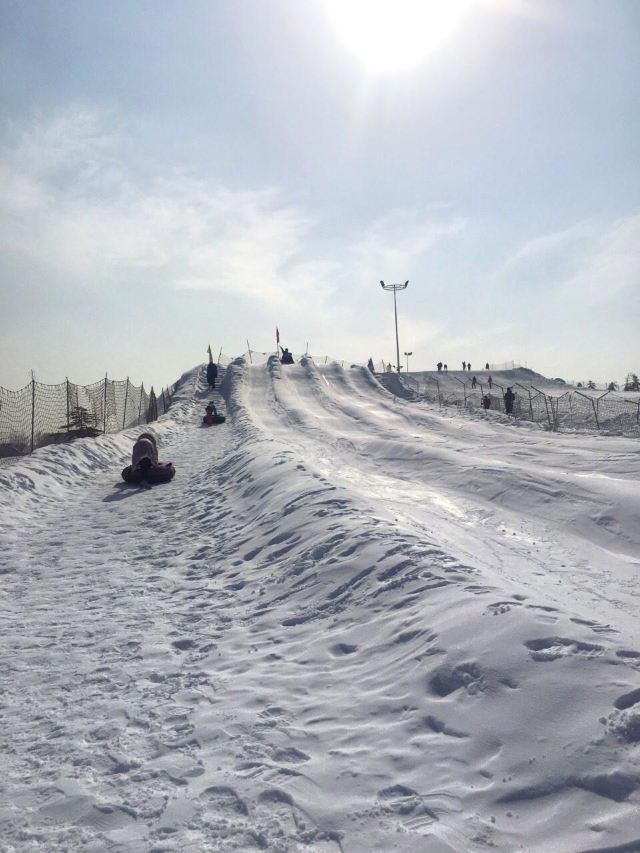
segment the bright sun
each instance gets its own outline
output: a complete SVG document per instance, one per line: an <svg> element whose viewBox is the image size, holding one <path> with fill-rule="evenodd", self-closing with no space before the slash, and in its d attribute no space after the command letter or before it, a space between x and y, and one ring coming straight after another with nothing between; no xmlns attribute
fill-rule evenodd
<svg viewBox="0 0 640 853"><path fill-rule="evenodd" d="M326 0L326 5L331 19L342 39L371 72L393 72L413 68L437 48L458 26L470 4L471 0Z"/></svg>

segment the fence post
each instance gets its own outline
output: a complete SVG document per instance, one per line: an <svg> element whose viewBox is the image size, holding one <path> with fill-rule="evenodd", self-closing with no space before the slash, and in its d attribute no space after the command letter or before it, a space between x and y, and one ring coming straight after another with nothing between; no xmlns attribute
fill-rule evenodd
<svg viewBox="0 0 640 853"><path fill-rule="evenodd" d="M31 428L31 448L30 452L32 453L34 449L34 443L35 409L35 378L32 371L32 405Z"/></svg>
<svg viewBox="0 0 640 853"><path fill-rule="evenodd" d="M103 433L107 434L106 433L106 422L107 400L107 374L105 373L104 385L103 404Z"/></svg>
<svg viewBox="0 0 640 853"><path fill-rule="evenodd" d="M220 360L222 353L222 348L221 346L220 350L217 363L220 364Z"/></svg>
<svg viewBox="0 0 640 853"><path fill-rule="evenodd" d="M597 407L595 402L592 397L591 399L592 407L593 408L597 429L600 430L600 425L599 423Z"/></svg>
<svg viewBox="0 0 640 853"><path fill-rule="evenodd" d="M128 400L129 380L129 377L127 377L126 384L125 397L122 428L124 431L126 419L127 402Z"/></svg>
<svg viewBox="0 0 640 853"><path fill-rule="evenodd" d="M436 379L437 390L439 406L442 406L442 398L440 388L440 384L438 380Z"/></svg>
<svg viewBox="0 0 640 853"><path fill-rule="evenodd" d="M67 433L71 432L70 431L70 419L69 398L69 394L70 390L69 386L70 384L67 376L66 381L66 403L67 425Z"/></svg>
<svg viewBox="0 0 640 853"><path fill-rule="evenodd" d="M143 396L144 398L144 383L141 384L140 393L139 411L138 418L138 427L140 424L141 415Z"/></svg>
<svg viewBox="0 0 640 853"><path fill-rule="evenodd" d="M250 344L247 338L247 342L248 352L251 365L252 363L252 357L250 345Z"/></svg>

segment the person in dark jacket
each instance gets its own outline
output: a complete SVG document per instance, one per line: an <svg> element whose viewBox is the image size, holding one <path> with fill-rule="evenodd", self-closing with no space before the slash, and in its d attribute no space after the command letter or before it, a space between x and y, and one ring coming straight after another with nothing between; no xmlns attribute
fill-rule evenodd
<svg viewBox="0 0 640 853"><path fill-rule="evenodd" d="M472 388L475 389L477 384L477 379L475 375L474 375L472 379Z"/></svg>
<svg viewBox="0 0 640 853"><path fill-rule="evenodd" d="M505 411L507 414L511 414L513 411L513 407L515 396L511 388L509 387L504 395Z"/></svg>
<svg viewBox="0 0 640 853"><path fill-rule="evenodd" d="M282 364L294 364L294 360L292 355L287 347L283 348L281 346L282 352L282 356L280 360Z"/></svg>
<svg viewBox="0 0 640 853"><path fill-rule="evenodd" d="M207 380L209 385L212 389L215 388L215 384L218 373L218 367L214 362L210 362L207 366L207 372L206 370Z"/></svg>
<svg viewBox="0 0 640 853"><path fill-rule="evenodd" d="M491 408L491 398L487 395L485 394L482 400L482 405L485 410L487 410Z"/></svg>

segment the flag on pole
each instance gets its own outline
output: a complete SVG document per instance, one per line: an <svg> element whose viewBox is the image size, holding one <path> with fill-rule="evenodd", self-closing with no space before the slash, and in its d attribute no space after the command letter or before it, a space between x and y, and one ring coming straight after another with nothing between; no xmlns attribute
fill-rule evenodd
<svg viewBox="0 0 640 853"><path fill-rule="evenodd" d="M276 325L276 339L278 345L280 341L280 337L278 328Z"/></svg>
<svg viewBox="0 0 640 853"><path fill-rule="evenodd" d="M211 364L213 360L212 357L212 353L210 345L210 343L207 350L209 357L209 361Z"/></svg>

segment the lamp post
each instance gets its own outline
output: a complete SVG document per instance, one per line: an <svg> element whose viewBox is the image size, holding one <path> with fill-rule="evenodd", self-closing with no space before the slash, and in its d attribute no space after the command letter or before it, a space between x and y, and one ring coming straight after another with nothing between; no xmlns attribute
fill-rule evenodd
<svg viewBox="0 0 640 853"><path fill-rule="evenodd" d="M406 358L406 370L408 374L409 355L410 356L413 354L412 351L406 352L405 350L404 354Z"/></svg>
<svg viewBox="0 0 640 853"><path fill-rule="evenodd" d="M397 317L396 292L407 288L409 283L408 279L404 284L396 284L386 285L381 279L380 283L383 290L392 291L394 299L394 310L395 326L396 342L397 358L396 363L397 371L399 374L401 370L399 352L398 330Z"/></svg>

